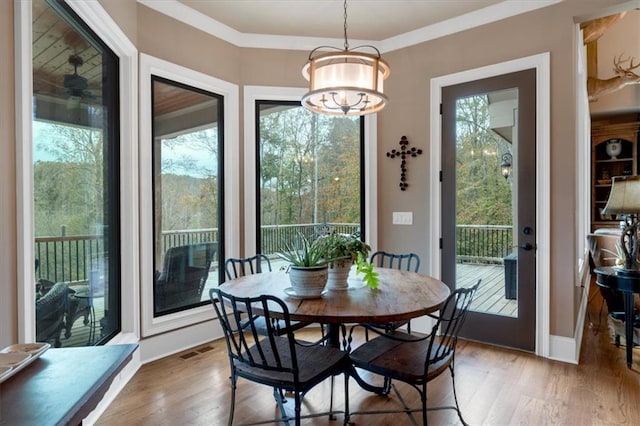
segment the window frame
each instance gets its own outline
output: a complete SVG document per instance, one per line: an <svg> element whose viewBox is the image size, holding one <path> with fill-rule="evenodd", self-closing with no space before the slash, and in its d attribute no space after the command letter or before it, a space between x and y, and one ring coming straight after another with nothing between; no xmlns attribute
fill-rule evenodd
<svg viewBox="0 0 640 426"><path fill-rule="evenodd" d="M236 85L179 65L146 54L140 53L140 160L139 164L140 176L140 240L141 314L141 336L147 337L214 319L215 315L210 306L204 305L160 316L154 317L153 295L154 273L153 226L152 155L152 75L223 96L224 122L223 126L224 164L223 170L224 190L223 222L225 239L223 246L224 253L238 252L239 240L230 236L239 235L239 173L237 165L239 161L238 134L239 89Z"/></svg>
<svg viewBox="0 0 640 426"><path fill-rule="evenodd" d="M64 2L85 23L118 58L119 64L118 76L120 83L118 98L120 102L119 123L120 159L119 157L120 203L120 278L128 277L130 285L120 287L120 332L106 344L130 343L138 340L137 308L135 302L138 298L138 254L137 245L138 225L138 178L134 164L137 164L137 129L136 112L138 83L137 78L137 49L98 2ZM16 115L16 206L18 313L18 342L30 342L35 340L35 281L33 243L35 234L33 220L34 215L33 192L33 145L32 122L33 118L32 13L32 2L16 2L14 12L15 19Z"/></svg>
<svg viewBox="0 0 640 426"><path fill-rule="evenodd" d="M256 101L299 101L307 90L303 88L267 86L244 86L244 127L245 131L243 144L244 154L244 221L245 227L244 250L247 255L253 255L257 249L258 221L256 208L247 208L254 205L258 193L257 184L257 171L256 128ZM375 252L377 245L377 114L370 114L365 116L364 125L364 151L363 155L365 171L362 184L364 191L364 215L361 219L364 224L364 233L367 242ZM242 257L241 252L227 252L228 256L235 257Z"/></svg>
<svg viewBox="0 0 640 426"><path fill-rule="evenodd" d="M218 117L218 122L223 126L218 126L217 131L220 149L216 161L216 165L218 172L217 188L219 205L224 207L224 182L225 182L223 170L224 164L224 97L216 93L210 92L162 77L157 75L151 74L152 99L151 104L152 118L155 101L153 90L155 82L194 92L215 99L217 103ZM157 204L157 192L155 189L155 183L156 173L161 173L161 167L154 163L154 159L162 154L157 152L158 148L162 152L162 146L156 146L155 143L157 136L152 128L151 144L152 172L152 199L154 208ZM216 213L219 231L218 235L225 241L224 224L224 214L219 208ZM221 260L224 260L224 249L216 248L213 261L222 264ZM169 309L165 312L155 312L154 316L161 316L170 314L174 312L185 310L185 307L181 307ZM218 282L224 281L224 273L223 268L218 268L217 275ZM153 271L161 271L163 265L157 263L155 257ZM156 235L156 215L153 215L153 222L154 235ZM208 302L200 301L200 305L208 304ZM154 278L154 286L158 280Z"/></svg>

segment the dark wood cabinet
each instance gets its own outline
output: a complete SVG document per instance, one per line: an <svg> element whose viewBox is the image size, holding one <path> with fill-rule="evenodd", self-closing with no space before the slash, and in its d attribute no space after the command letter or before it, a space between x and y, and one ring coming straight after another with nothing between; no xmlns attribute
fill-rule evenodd
<svg viewBox="0 0 640 426"><path fill-rule="evenodd" d="M592 230L604 227L614 227L618 225L618 218L602 213L608 199L611 189L613 176L634 175L639 175L638 148L638 141L640 125L640 114L626 114L597 119L592 121L592 132L591 161L592 165L591 182L591 208ZM616 142L620 143L621 149L617 155L611 155L611 150L607 151L607 145Z"/></svg>

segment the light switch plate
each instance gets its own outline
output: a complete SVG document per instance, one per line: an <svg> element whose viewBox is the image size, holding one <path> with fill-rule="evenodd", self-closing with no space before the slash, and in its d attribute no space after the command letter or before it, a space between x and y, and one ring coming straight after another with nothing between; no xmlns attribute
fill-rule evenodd
<svg viewBox="0 0 640 426"><path fill-rule="evenodd" d="M393 224L404 225L412 225L413 223L413 213L411 212L393 212L393 216L392 221Z"/></svg>

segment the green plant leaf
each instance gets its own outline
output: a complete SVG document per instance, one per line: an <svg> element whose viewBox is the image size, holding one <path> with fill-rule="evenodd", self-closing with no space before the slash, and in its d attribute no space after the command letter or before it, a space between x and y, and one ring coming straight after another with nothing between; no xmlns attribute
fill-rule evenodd
<svg viewBox="0 0 640 426"><path fill-rule="evenodd" d="M366 260L366 259L362 253L359 253L357 260L357 265L356 272L363 274L362 280L369 288L373 289L377 289L379 285L379 273L374 271L374 265Z"/></svg>

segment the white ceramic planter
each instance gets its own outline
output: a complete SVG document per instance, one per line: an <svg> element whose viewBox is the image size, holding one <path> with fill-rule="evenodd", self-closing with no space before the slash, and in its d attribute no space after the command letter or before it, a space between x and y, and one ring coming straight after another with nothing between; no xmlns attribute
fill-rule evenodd
<svg viewBox="0 0 640 426"><path fill-rule="evenodd" d="M296 295L304 297L315 296L320 296L326 285L328 276L327 265L312 267L304 267L290 266L289 275L292 288Z"/></svg>
<svg viewBox="0 0 640 426"><path fill-rule="evenodd" d="M332 290L344 290L348 288L348 279L352 265L351 261L338 262L334 264L328 268L328 278L326 288Z"/></svg>

